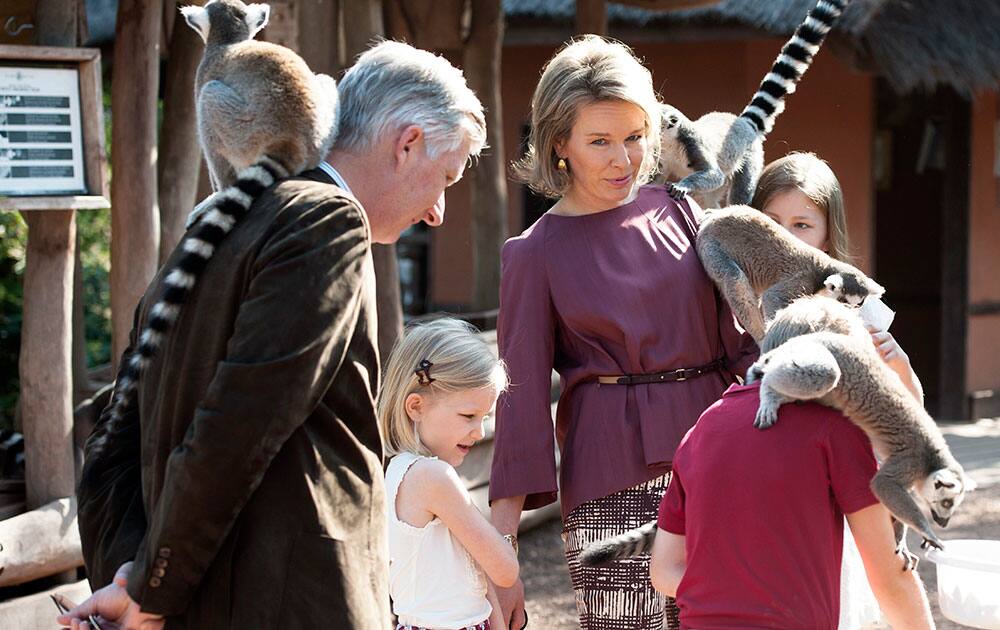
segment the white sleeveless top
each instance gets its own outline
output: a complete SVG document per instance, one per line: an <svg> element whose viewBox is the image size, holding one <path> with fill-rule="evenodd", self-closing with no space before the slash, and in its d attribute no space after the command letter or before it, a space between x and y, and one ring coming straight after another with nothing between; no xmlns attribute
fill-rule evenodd
<svg viewBox="0 0 1000 630"><path fill-rule="evenodd" d="M400 624L429 628L454 629L467 627L481 622L490 616L492 608L486 596L487 588L484 574L463 546L452 535L449 529L436 517L423 527L415 527L397 518L395 500L401 480L414 462L427 458L409 453L402 453L392 458L386 472L386 506L390 560L389 571L389 587L395 613Z"/></svg>

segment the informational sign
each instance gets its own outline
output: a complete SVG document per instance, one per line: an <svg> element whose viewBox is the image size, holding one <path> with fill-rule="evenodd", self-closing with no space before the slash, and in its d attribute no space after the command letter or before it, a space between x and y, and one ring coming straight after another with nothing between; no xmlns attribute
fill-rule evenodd
<svg viewBox="0 0 1000 630"><path fill-rule="evenodd" d="M79 70L75 68L50 68L0 65L0 195L10 196L80 194L86 193L80 107Z"/></svg>

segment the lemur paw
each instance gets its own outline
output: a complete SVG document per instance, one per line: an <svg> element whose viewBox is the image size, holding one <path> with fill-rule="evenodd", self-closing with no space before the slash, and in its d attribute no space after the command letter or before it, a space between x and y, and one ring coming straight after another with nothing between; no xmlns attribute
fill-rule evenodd
<svg viewBox="0 0 1000 630"><path fill-rule="evenodd" d="M931 547L933 547L939 550L943 550L944 548L943 544L940 540L935 537L926 537L925 535L921 544L921 548L925 550Z"/></svg>
<svg viewBox="0 0 1000 630"><path fill-rule="evenodd" d="M762 401L760 404L755 417L754 427L761 430L769 428L776 423L778 414L778 407L769 405Z"/></svg>
<svg viewBox="0 0 1000 630"><path fill-rule="evenodd" d="M685 188L676 185L676 184L667 182L666 185L666 189L669 196L673 199L677 201L683 201L688 192Z"/></svg>
<svg viewBox="0 0 1000 630"><path fill-rule="evenodd" d="M902 544L897 547L895 553L901 557L903 562L902 571L915 571L919 563L919 558L908 550L905 544Z"/></svg>

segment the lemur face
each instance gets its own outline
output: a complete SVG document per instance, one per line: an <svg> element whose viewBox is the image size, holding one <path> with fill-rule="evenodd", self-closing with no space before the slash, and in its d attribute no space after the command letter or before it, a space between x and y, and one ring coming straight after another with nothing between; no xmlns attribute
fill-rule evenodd
<svg viewBox="0 0 1000 630"><path fill-rule="evenodd" d="M817 293L829 297L850 306L859 307L868 296L882 297L885 289L864 275L846 272L840 272L831 275L824 280L824 288Z"/></svg>
<svg viewBox="0 0 1000 630"><path fill-rule="evenodd" d="M941 527L946 527L952 515L963 501L966 490L974 489L975 484L958 470L944 468L934 472L925 479L919 491L921 498L927 503L934 521Z"/></svg>
<svg viewBox="0 0 1000 630"><path fill-rule="evenodd" d="M668 105L662 105L661 114L661 133L670 133L670 135L676 135L678 126L681 120L681 117L679 111Z"/></svg>

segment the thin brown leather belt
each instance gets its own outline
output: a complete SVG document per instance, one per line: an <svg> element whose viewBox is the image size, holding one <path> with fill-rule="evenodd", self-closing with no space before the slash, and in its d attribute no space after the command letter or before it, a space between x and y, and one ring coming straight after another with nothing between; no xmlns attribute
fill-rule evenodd
<svg viewBox="0 0 1000 630"><path fill-rule="evenodd" d="M597 380L600 385L635 385L685 381L723 368L726 360L720 358L706 365L694 368L684 368L668 371L648 374L626 375L598 376Z"/></svg>

